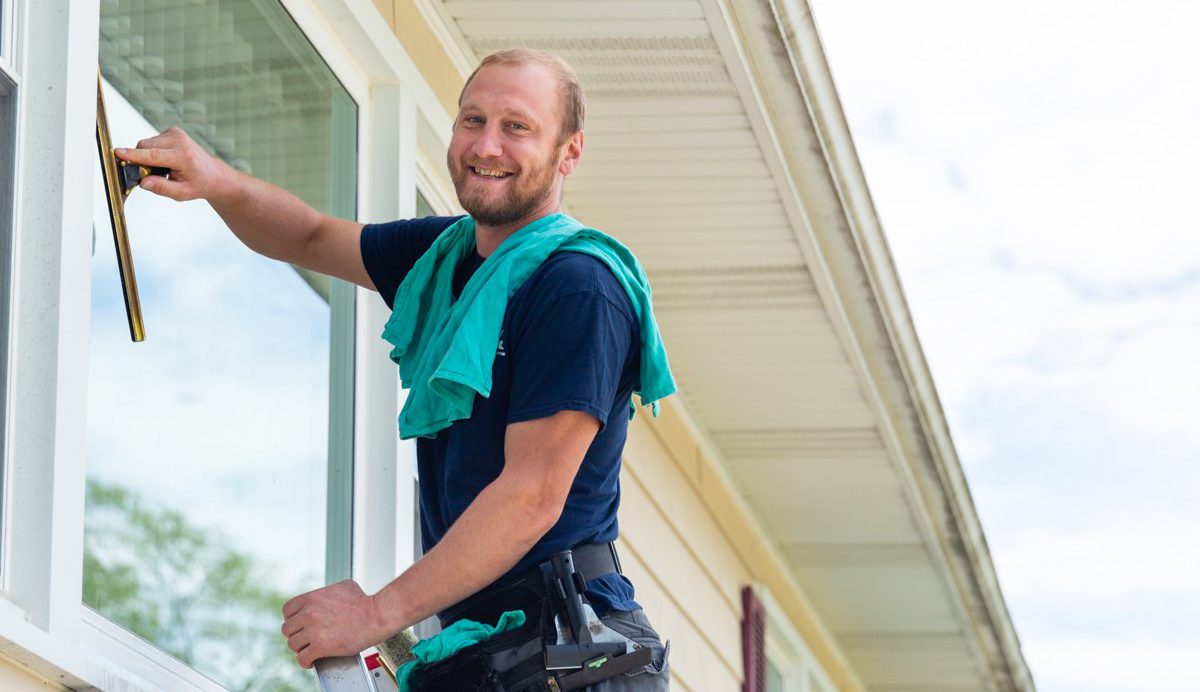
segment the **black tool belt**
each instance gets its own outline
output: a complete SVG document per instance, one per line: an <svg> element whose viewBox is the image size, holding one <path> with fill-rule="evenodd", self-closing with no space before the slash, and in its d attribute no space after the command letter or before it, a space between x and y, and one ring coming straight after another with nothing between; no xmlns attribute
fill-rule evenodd
<svg viewBox="0 0 1200 692"><path fill-rule="evenodd" d="M539 565L531 568L514 577L509 577L496 582L441 613L439 617L443 629L458 620L466 619L484 623L495 623L504 612L511 610L525 610L528 619L532 619L534 613L539 612L547 596L542 567ZM622 573L614 543L580 544L571 550L576 568L586 582L606 575Z"/></svg>
<svg viewBox="0 0 1200 692"><path fill-rule="evenodd" d="M505 611L521 609L526 613L526 624L471 646L444 660L418 669L412 677L413 688L420 692L566 692L592 683L602 666L594 666L568 676L569 671L547 670L548 653L554 650L558 635L554 620L560 588L549 577L551 560L516 576L497 582L443 612L440 618L444 628L461 619L494 624ZM580 586L593 579L620 572L620 564L612 543L580 545L566 554L573 560L574 582ZM628 655L630 661L647 657L641 651ZM548 586L556 592L548 593Z"/></svg>

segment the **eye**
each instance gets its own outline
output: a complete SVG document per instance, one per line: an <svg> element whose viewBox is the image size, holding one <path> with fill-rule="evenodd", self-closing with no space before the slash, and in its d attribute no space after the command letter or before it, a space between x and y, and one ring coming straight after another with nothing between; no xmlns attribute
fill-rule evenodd
<svg viewBox="0 0 1200 692"><path fill-rule="evenodd" d="M466 124L481 124L484 122L483 118L479 116L472 115L470 116L465 116L462 121Z"/></svg>
<svg viewBox="0 0 1200 692"><path fill-rule="evenodd" d="M519 122L509 122L509 127L514 130L528 130L529 128L525 125Z"/></svg>

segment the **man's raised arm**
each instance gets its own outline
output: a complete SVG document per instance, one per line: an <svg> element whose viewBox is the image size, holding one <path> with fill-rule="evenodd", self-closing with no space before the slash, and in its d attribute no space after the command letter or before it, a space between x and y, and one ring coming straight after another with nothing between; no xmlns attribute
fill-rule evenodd
<svg viewBox="0 0 1200 692"><path fill-rule="evenodd" d="M148 176L141 179L143 189L180 201L205 198L240 240L251 249L268 257L341 278L374 290L374 285L363 265L359 244L363 224L336 218L318 211L291 193L239 171L211 155L179 128L173 127L156 136L140 141L135 149L116 149L117 157L133 163L170 168L170 177Z"/></svg>

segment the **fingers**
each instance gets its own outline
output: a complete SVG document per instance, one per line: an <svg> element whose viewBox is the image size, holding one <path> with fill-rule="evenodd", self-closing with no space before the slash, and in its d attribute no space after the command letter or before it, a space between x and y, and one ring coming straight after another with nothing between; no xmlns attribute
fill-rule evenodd
<svg viewBox="0 0 1200 692"><path fill-rule="evenodd" d="M148 148L138 148L134 149L120 148L115 150L116 155L122 159L135 164L169 168L173 170L182 168L185 161L185 154L178 149L156 146Z"/></svg>
<svg viewBox="0 0 1200 692"><path fill-rule="evenodd" d="M186 201L197 198L191 187L181 182L173 181L159 176L153 175L144 177L140 180L139 185L142 189L179 201Z"/></svg>
<svg viewBox="0 0 1200 692"><path fill-rule="evenodd" d="M301 619L297 617L291 617L285 620L281 628L281 633L286 637L291 637L304 629Z"/></svg>
<svg viewBox="0 0 1200 692"><path fill-rule="evenodd" d="M310 592L308 592L292 598L283 605L282 612L285 619L290 618L300 612L307 597Z"/></svg>
<svg viewBox="0 0 1200 692"><path fill-rule="evenodd" d="M287 645L296 655L297 662L301 667L306 669L311 668L313 663L319 656L315 646L314 646L299 634L288 638Z"/></svg>
<svg viewBox="0 0 1200 692"><path fill-rule="evenodd" d="M137 165L166 168L170 170L170 180L152 176L141 179L142 188L176 200L183 201L203 197L207 189L212 167L207 161L207 153L195 143L179 128L173 127L158 135L139 141L136 148L116 148L115 153L118 158Z"/></svg>
<svg viewBox="0 0 1200 692"><path fill-rule="evenodd" d="M297 655L297 662L304 668L311 667L311 662L316 658L310 654L314 651L311 632L305 630L300 617L289 617L283 624L281 631L285 637L288 648ZM303 658L308 655L307 664Z"/></svg>
<svg viewBox="0 0 1200 692"><path fill-rule="evenodd" d="M303 669L310 669L317 658L323 657L315 653L315 648L311 645L304 648L299 652L297 654L297 662Z"/></svg>
<svg viewBox="0 0 1200 692"><path fill-rule="evenodd" d="M157 135L138 141L137 148L143 150L156 148L171 149L183 149L188 147L192 142L191 138L181 129L177 127L171 127Z"/></svg>

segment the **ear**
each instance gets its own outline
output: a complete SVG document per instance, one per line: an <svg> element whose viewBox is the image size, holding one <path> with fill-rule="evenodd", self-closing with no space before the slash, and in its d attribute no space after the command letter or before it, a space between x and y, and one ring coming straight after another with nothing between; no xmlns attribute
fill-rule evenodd
<svg viewBox="0 0 1200 692"><path fill-rule="evenodd" d="M563 157L559 165L558 169L561 175L566 176L571 174L579 164L581 160L583 150L584 134L582 130L574 134L564 145Z"/></svg>

